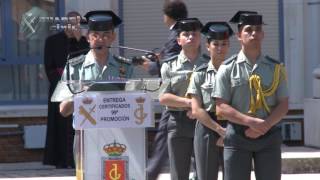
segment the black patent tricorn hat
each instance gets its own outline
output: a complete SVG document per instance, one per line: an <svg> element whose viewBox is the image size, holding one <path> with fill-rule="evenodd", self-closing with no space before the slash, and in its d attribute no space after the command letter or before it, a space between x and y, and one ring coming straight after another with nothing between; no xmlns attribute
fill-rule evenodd
<svg viewBox="0 0 320 180"><path fill-rule="evenodd" d="M88 28L88 30L99 31L107 31L112 29L115 28L122 23L122 20L112 11L96 10L98 11L90 11L86 13L84 17L87 19L85 21L81 23L82 26Z"/></svg>
<svg viewBox="0 0 320 180"><path fill-rule="evenodd" d="M223 40L227 39L231 36L233 35L233 31L231 27L230 27L228 23L224 22L207 22L203 28L202 27L201 33L205 35L207 39L218 40Z"/></svg>
<svg viewBox="0 0 320 180"><path fill-rule="evenodd" d="M185 18L178 20L174 26L173 29L174 29L180 32L183 31L192 31L201 30L203 26L201 22L198 18Z"/></svg>
<svg viewBox="0 0 320 180"><path fill-rule="evenodd" d="M230 20L229 22L231 23L235 23L239 25L265 25L265 24L262 19L262 15L255 11L238 11Z"/></svg>

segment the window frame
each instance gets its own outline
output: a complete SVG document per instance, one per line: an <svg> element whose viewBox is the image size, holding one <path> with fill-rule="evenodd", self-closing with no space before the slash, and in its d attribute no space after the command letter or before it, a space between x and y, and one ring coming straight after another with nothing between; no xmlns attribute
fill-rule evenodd
<svg viewBox="0 0 320 180"><path fill-rule="evenodd" d="M0 19L1 25L0 23L2 41L0 43L1 43L2 51L0 52L0 56L1 60L0 61L0 65L5 63L7 60L6 56L7 58L6 54L7 56L6 49L8 48L5 48L5 43L7 40L6 35L5 37L6 32L6 28L4 28L5 22L4 14L6 13L6 8L3 8L6 6L7 2L6 0L2 1L0 1L0 12L4 12L2 13L0 13Z"/></svg>

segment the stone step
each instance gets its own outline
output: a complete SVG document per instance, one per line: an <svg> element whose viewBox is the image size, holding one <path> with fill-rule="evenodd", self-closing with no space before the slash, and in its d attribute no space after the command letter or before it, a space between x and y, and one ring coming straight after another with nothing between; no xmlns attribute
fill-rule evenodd
<svg viewBox="0 0 320 180"><path fill-rule="evenodd" d="M282 150L282 172L283 174L314 173L320 173L320 148L309 147L305 146L288 146L283 144L281 148ZM161 173L169 173L169 163L166 163L166 166L162 169Z"/></svg>
<svg viewBox="0 0 320 180"><path fill-rule="evenodd" d="M283 145L282 148L282 173L289 173L287 174L294 173L320 173L320 148L316 148L304 146L298 146L292 147Z"/></svg>
<svg viewBox="0 0 320 180"><path fill-rule="evenodd" d="M281 150L282 148L282 173L285 174L289 174L308 173L320 173L320 148L309 147L305 146L292 146L282 145ZM166 165L162 170L163 173L169 173L169 163L166 163Z"/></svg>

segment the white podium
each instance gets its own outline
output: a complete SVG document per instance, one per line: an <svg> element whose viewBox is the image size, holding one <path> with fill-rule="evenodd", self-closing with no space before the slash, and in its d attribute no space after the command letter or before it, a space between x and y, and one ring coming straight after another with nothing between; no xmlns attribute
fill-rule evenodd
<svg viewBox="0 0 320 180"><path fill-rule="evenodd" d="M81 131L80 140L76 150L80 156L77 160L77 178L87 180L146 180L146 175L145 171L146 165L146 138L145 127L150 127L154 126L154 116L152 108L152 99L147 93L139 92L87 92L74 96L74 125L75 129Z"/></svg>
<svg viewBox="0 0 320 180"><path fill-rule="evenodd" d="M72 87L67 88L68 82L60 82L53 96L52 101L61 101L67 99L74 101L74 127L76 131L74 151L76 163L76 170L77 180L146 180L146 169L147 146L145 127L154 127L153 99L157 99L157 93L156 91L160 84L160 79L141 79L139 80L130 80L122 83L124 87L120 84L113 82L95 82L84 88L83 84L87 85L89 82L74 81ZM82 93L72 95L71 90L73 88Z"/></svg>

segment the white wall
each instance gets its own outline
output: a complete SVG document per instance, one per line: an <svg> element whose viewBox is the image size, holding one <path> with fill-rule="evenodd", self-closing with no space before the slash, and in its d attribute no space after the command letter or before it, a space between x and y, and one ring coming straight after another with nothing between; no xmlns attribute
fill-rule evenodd
<svg viewBox="0 0 320 180"><path fill-rule="evenodd" d="M285 0L284 3L284 46L285 62L287 70L288 77L288 81L289 97L290 106L301 110L304 97L304 52L304 28L296 28L304 26L304 12L303 8L304 8L302 0Z"/></svg>
<svg viewBox="0 0 320 180"><path fill-rule="evenodd" d="M290 102L290 107L294 109L303 109L303 102L305 98L312 98L313 80L312 72L320 63L320 23L319 19L320 15L320 0L284 0L284 37L285 61L288 73L288 78Z"/></svg>
<svg viewBox="0 0 320 180"><path fill-rule="evenodd" d="M305 57L304 61L305 67L305 75L304 73L305 79L305 94L304 92L305 98L312 98L313 96L312 89L313 83L312 79L314 78L312 73L316 67L320 67L320 54L320 4L320 0L308 0L304 2L305 10L305 27L305 34L304 32L305 38Z"/></svg>

